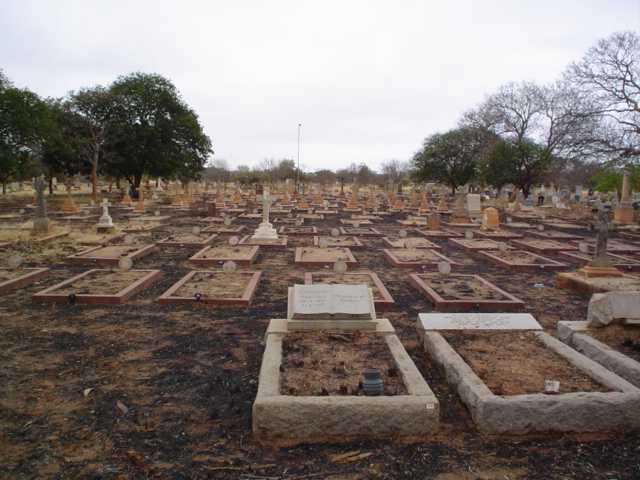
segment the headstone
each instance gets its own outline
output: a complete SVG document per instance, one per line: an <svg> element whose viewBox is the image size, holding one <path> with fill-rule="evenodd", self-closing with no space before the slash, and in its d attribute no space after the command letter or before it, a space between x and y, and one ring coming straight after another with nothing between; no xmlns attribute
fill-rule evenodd
<svg viewBox="0 0 640 480"><path fill-rule="evenodd" d="M482 215L481 204L481 196L478 194L467 194L467 210L469 217L473 219L478 218Z"/></svg>
<svg viewBox="0 0 640 480"><path fill-rule="evenodd" d="M624 224L634 224L634 212L631 195L631 188L629 172L625 171L623 175L623 179L621 201L614 211L614 219L617 223Z"/></svg>
<svg viewBox="0 0 640 480"><path fill-rule="evenodd" d="M263 191L262 202L262 206L263 210L262 215L262 221L257 228L251 238L257 240L277 240L278 238L277 232L273 226L269 221L270 208L273 200L269 194L269 187L265 186Z"/></svg>
<svg viewBox="0 0 640 480"><path fill-rule="evenodd" d="M427 215L427 226L428 230L440 230L440 215L437 213L432 213Z"/></svg>
<svg viewBox="0 0 640 480"><path fill-rule="evenodd" d="M499 215L497 210L492 207L488 207L483 212L482 219L482 223L481 230L498 230L500 225L499 222Z"/></svg>
<svg viewBox="0 0 640 480"><path fill-rule="evenodd" d="M439 262L438 265L438 272L442 275L449 275L451 271L451 264L448 262Z"/></svg>
<svg viewBox="0 0 640 480"><path fill-rule="evenodd" d="M429 331L436 330L542 330L541 326L531 314L524 313L419 313L418 326L420 329Z"/></svg>
<svg viewBox="0 0 640 480"><path fill-rule="evenodd" d="M109 203L107 199L104 199L102 203L102 210L103 208L102 214L96 227L97 232L100 233L112 231L114 229L114 225L108 209Z"/></svg>
<svg viewBox="0 0 640 480"><path fill-rule="evenodd" d="M223 271L228 272L232 272L236 271L237 267L236 263L234 261L228 260L230 261L225 261L223 264Z"/></svg>
<svg viewBox="0 0 640 480"><path fill-rule="evenodd" d="M122 257L124 258L119 259L118 265L119 269L123 271L127 271L131 269L133 264L131 259L127 257Z"/></svg>
<svg viewBox="0 0 640 480"><path fill-rule="evenodd" d="M589 326L594 327L603 327L612 323L618 320L630 320L632 321L640 319L640 292L636 291L613 291L615 292L597 293L592 296L588 305L587 320Z"/></svg>
<svg viewBox="0 0 640 480"><path fill-rule="evenodd" d="M334 263L333 267L333 271L336 273L341 274L345 273L347 271L348 267L347 263L341 260L339 260Z"/></svg>
<svg viewBox="0 0 640 480"><path fill-rule="evenodd" d="M375 319L375 312L371 290L367 285L329 284L315 284L311 285L294 285L289 292L289 298L288 319L318 320L327 319L346 320L350 319L357 320L368 320Z"/></svg>

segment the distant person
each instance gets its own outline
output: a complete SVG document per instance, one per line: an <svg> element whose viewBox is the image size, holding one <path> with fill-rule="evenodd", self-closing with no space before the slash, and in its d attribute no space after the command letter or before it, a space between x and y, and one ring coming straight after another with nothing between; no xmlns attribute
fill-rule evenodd
<svg viewBox="0 0 640 480"><path fill-rule="evenodd" d="M543 206L544 204L545 197L544 194L540 193L539 192L537 199L538 203L536 204L539 206Z"/></svg>

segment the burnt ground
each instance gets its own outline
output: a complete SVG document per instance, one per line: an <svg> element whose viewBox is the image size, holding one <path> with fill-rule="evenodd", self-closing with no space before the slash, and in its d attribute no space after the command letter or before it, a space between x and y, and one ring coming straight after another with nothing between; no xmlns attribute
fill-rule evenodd
<svg viewBox="0 0 640 480"><path fill-rule="evenodd" d="M410 270L389 267L380 251L382 240L364 238L367 249L353 251L362 266L378 273L397 303L386 315L395 327L402 341L441 403L441 428L421 444L408 445L386 442L303 446L276 451L257 446L251 435L251 406L256 394L265 331L269 318L285 317L287 286L302 279L304 269L293 267L293 247L312 244L312 237L291 237L287 251L263 251L255 267L264 272L252 307L210 310L188 306L161 306L154 300L190 269L186 260L196 249L166 247L136 263L136 267L162 269L163 279L122 306L36 305L29 296L86 268L66 265L48 247L16 247L28 256L31 266L45 266L44 251L54 272L39 283L0 298L0 478L74 478L109 479L168 478L179 479L433 479L640 479L640 435L602 434L565 435L551 434L522 437L481 437L464 406L420 347L414 326L418 312L430 312L431 306L406 282ZM443 254L465 263L465 271L480 273L497 285L525 301L529 311L552 333L558 320L585 319L588 298L554 289L554 273L516 273L449 246L445 240L434 240L444 246ZM388 234L399 228L389 219L373 226ZM316 224L324 231L337 223L336 219Z"/></svg>

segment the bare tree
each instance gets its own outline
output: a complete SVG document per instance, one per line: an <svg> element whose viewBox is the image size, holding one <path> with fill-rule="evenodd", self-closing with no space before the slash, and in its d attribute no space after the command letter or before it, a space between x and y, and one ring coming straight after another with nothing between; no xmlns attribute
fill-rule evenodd
<svg viewBox="0 0 640 480"><path fill-rule="evenodd" d="M576 117L589 122L590 129L585 131L582 136L575 139L579 144L591 147L593 155L604 155L614 159L626 161L637 158L640 154L640 35L634 32L618 32L605 39L600 40L595 46L588 50L584 57L578 62L571 64L565 73L565 80L574 90L575 97L581 99L578 109L573 112Z"/></svg>

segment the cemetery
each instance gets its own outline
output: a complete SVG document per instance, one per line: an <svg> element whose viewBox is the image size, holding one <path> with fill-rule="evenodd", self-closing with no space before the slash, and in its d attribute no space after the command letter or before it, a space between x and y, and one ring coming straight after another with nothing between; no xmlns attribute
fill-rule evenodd
<svg viewBox="0 0 640 480"><path fill-rule="evenodd" d="M10 1L0 42L11 54L0 68L0 479L439 480L636 480L640 478L640 39L632 15L618 5L600 4L557 8L548 18L515 2L502 5L398 5L380 2L363 5L298 2L286 11L276 2L245 7L204 2L197 7L130 4L115 36L103 29L115 9L111 4L28 8ZM613 24L630 27L604 38L593 37ZM166 20L157 36L149 33L157 17ZM519 36L504 30L509 17Z"/></svg>

